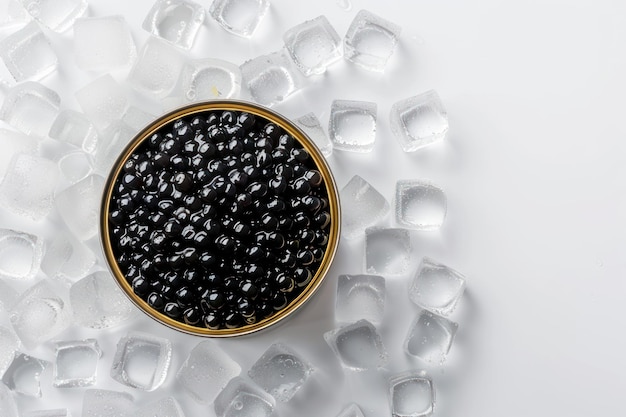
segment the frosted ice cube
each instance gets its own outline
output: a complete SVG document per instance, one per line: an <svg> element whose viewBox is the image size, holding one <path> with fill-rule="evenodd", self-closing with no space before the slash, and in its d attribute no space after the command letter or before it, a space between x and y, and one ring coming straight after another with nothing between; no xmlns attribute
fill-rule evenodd
<svg viewBox="0 0 626 417"><path fill-rule="evenodd" d="M413 372L396 376L391 378L389 384L389 395L392 414L393 417L424 417L429 416L433 413L435 405L435 393L432 381L428 376L420 372Z"/></svg>
<svg viewBox="0 0 626 417"><path fill-rule="evenodd" d="M137 55L136 48L129 26L122 15L109 16L77 19L74 25L74 49L76 62L79 68L86 70L107 71L117 68L128 66L135 60Z"/></svg>
<svg viewBox="0 0 626 417"><path fill-rule="evenodd" d="M137 107L131 105L128 109L120 121L124 124L136 132L138 132L144 128L156 118L155 116Z"/></svg>
<svg viewBox="0 0 626 417"><path fill-rule="evenodd" d="M41 30L37 23L31 22L21 29L11 34L0 41L0 57L16 81L23 81L29 79L33 79L38 80L53 72L56 68L58 63L58 58L47 37Z"/></svg>
<svg viewBox="0 0 626 417"><path fill-rule="evenodd" d="M3 376L1 381L10 389L19 394L38 398L42 396L40 384L40 375L50 363L48 362L19 352L15 357Z"/></svg>
<svg viewBox="0 0 626 417"><path fill-rule="evenodd" d="M325 333L324 338L335 354L340 360L343 366L354 371L362 371L380 368L387 362L388 356L379 334L374 326L368 320L360 320L354 323Z"/></svg>
<svg viewBox="0 0 626 417"><path fill-rule="evenodd" d="M443 363L451 347L458 325L447 319L434 314L426 310L422 310L412 323L404 343L405 351L410 355L418 357L426 362L430 362Z"/></svg>
<svg viewBox="0 0 626 417"><path fill-rule="evenodd" d="M55 346L55 362L53 380L53 385L57 387L72 388L90 386L96 382L96 374L98 362L102 354L96 339L87 339L85 340L57 342Z"/></svg>
<svg viewBox="0 0 626 417"><path fill-rule="evenodd" d="M87 10L87 4L86 0L21 0L22 5L30 14L34 18L49 28L58 32L62 32L70 28L76 19L84 15Z"/></svg>
<svg viewBox="0 0 626 417"><path fill-rule="evenodd" d="M348 30L344 39L344 57L350 61L360 66L365 69L372 71L383 72L388 60L394 52L401 29L399 26L380 17L366 10L362 10L357 13Z"/></svg>
<svg viewBox="0 0 626 417"><path fill-rule="evenodd" d="M337 416L338 417L364 417L364 415L360 408L357 404L353 403L351 403L342 410Z"/></svg>
<svg viewBox="0 0 626 417"><path fill-rule="evenodd" d="M386 294L384 277L373 275L339 275L337 285L337 293L335 313L335 318L338 323L352 323L361 319L365 319L374 324L379 324L383 318Z"/></svg>
<svg viewBox="0 0 626 417"><path fill-rule="evenodd" d="M184 413L175 398L171 397L167 397L142 407L132 414L136 417L185 417Z"/></svg>
<svg viewBox="0 0 626 417"><path fill-rule="evenodd" d="M0 145L2 148L2 152L0 152L0 177L3 177L14 155L19 153L32 154L36 153L39 148L39 140L35 137L26 135L22 133L0 128Z"/></svg>
<svg viewBox="0 0 626 417"><path fill-rule="evenodd" d="M447 266L437 262L424 256L409 287L409 298L416 304L426 309L441 315L447 316L453 312L465 289L465 277L458 272Z"/></svg>
<svg viewBox="0 0 626 417"><path fill-rule="evenodd" d="M319 149L325 157L329 157L332 153L332 144L322 127L320 121L314 113L309 113L303 116L302 116L295 120L295 124L310 138Z"/></svg>
<svg viewBox="0 0 626 417"><path fill-rule="evenodd" d="M157 38L151 37L146 42L140 50L138 59L131 70L128 79L135 89L148 94L161 98L165 97L174 89L178 82L184 63L184 59L180 52L170 44Z"/></svg>
<svg viewBox="0 0 626 417"><path fill-rule="evenodd" d="M58 193L55 198L56 209L69 229L79 240L84 241L96 236L98 229L102 191L104 187L104 179L97 175L92 175Z"/></svg>
<svg viewBox="0 0 626 417"><path fill-rule="evenodd" d="M9 90L0 110L0 120L3 120L17 129L27 134L39 137L46 137L52 124L56 118L59 111L60 101L59 95L54 91L36 82L28 81L16 85Z"/></svg>
<svg viewBox="0 0 626 417"><path fill-rule="evenodd" d="M93 165L91 156L84 152L77 150L63 155L59 160L59 169L63 177L68 180L72 185L88 177L93 171Z"/></svg>
<svg viewBox="0 0 626 417"><path fill-rule="evenodd" d="M253 99L258 103L270 106L284 100L300 88L301 80L301 74L294 66L283 50L273 53L256 57L243 63L240 67L244 84L248 89Z"/></svg>
<svg viewBox="0 0 626 417"><path fill-rule="evenodd" d="M0 205L12 212L36 220L41 220L52 210L54 192L56 188L59 175L57 165L48 159L33 155L19 154L13 158L5 176L0 184Z"/></svg>
<svg viewBox="0 0 626 417"><path fill-rule="evenodd" d="M9 311L14 304L18 297L17 291L10 285L6 282L0 280L0 312L5 311Z"/></svg>
<svg viewBox="0 0 626 417"><path fill-rule="evenodd" d="M340 37L325 16L320 16L316 18L302 23L286 31L283 37L286 48L297 67L307 76L324 73L329 66L339 60L342 55L340 45Z"/></svg>
<svg viewBox="0 0 626 417"><path fill-rule="evenodd" d="M225 29L234 34L244 37L249 37L253 34L260 22L267 12L270 4L269 0L214 0L209 10L210 15Z"/></svg>
<svg viewBox="0 0 626 417"><path fill-rule="evenodd" d="M97 127L103 128L116 121L120 120L128 108L129 104L126 91L111 75L106 74L93 81L79 90L75 94L76 98L87 117L95 123Z"/></svg>
<svg viewBox="0 0 626 417"><path fill-rule="evenodd" d="M193 348L178 372L176 377L179 384L197 401L201 403L209 403L213 401L221 389L225 387L229 380L239 375L241 371L239 364L235 361L212 341L202 341Z"/></svg>
<svg viewBox="0 0 626 417"><path fill-rule="evenodd" d="M0 278L4 278L22 280L27 280L32 279L39 270L40 265L43 253L43 240L41 237L26 233L8 229L0 229Z"/></svg>
<svg viewBox="0 0 626 417"><path fill-rule="evenodd" d="M205 59L201 60L193 60L187 63L183 70L181 78L182 92L186 100L191 102L219 98L233 98L239 95L241 87L241 72L238 66L226 61L215 59Z"/></svg>
<svg viewBox="0 0 626 417"><path fill-rule="evenodd" d="M346 151L359 152L369 152L373 149L376 137L376 129L377 107L376 103L360 101L342 100L336 100L332 102L329 124L329 135L335 149Z"/></svg>
<svg viewBox="0 0 626 417"><path fill-rule="evenodd" d="M288 347L280 343L275 343L269 347L266 351L254 364L248 372L249 377L258 385L271 395L277 400L283 402L288 402L305 383L313 371L313 368L298 354Z"/></svg>
<svg viewBox="0 0 626 417"><path fill-rule="evenodd" d="M389 204L385 198L373 187L369 183L356 174L343 188L340 193L340 198L342 205L342 235L347 238L353 238L362 234L367 227L371 226L381 220L388 212L390 208Z"/></svg>
<svg viewBox="0 0 626 417"><path fill-rule="evenodd" d="M46 247L44 255L41 264L41 269L49 278L57 278L66 282L73 282L86 274L96 262L96 256L88 247L78 241L67 233L63 232L56 234L52 241Z"/></svg>
<svg viewBox="0 0 626 417"><path fill-rule="evenodd" d="M95 149L98 141L98 134L93 124L83 114L73 110L66 109L60 112L53 123L48 134L52 138L70 144L79 148L88 153L92 153Z"/></svg>
<svg viewBox="0 0 626 417"><path fill-rule="evenodd" d="M23 7L19 0L9 0L3 2L0 6L0 28L16 25L22 23L22 24L32 20L32 18Z"/></svg>
<svg viewBox="0 0 626 417"><path fill-rule="evenodd" d="M447 113L436 91L431 90L422 94L399 101L393 104L390 113L390 125L402 148L406 152L413 152L423 147L440 141L444 139L448 131L448 118Z"/></svg>
<svg viewBox="0 0 626 417"><path fill-rule="evenodd" d="M89 275L73 284L70 289L70 299L75 321L80 326L98 329L108 328L119 324L133 316L134 311L133 307L114 281L114 277L109 273L104 271L100 271Z"/></svg>
<svg viewBox="0 0 626 417"><path fill-rule="evenodd" d="M274 398L258 387L247 381L241 377L234 377L220 393L214 401L214 409L217 417L244 417L248 416L261 417L271 417L275 406Z"/></svg>
<svg viewBox="0 0 626 417"><path fill-rule="evenodd" d="M408 269L412 253L411 237L409 231L405 229L393 228L366 228L365 253L365 260L366 272L387 275L395 275L405 273Z"/></svg>
<svg viewBox="0 0 626 417"><path fill-rule="evenodd" d="M111 377L117 381L125 385L147 391L153 391L163 383L167 375L171 361L172 347L169 340L138 332L131 332L126 336L121 338L118 343L111 370Z"/></svg>
<svg viewBox="0 0 626 417"><path fill-rule="evenodd" d="M22 417L72 417L68 409L49 409L47 410L37 410L25 412Z"/></svg>
<svg viewBox="0 0 626 417"><path fill-rule="evenodd" d="M136 129L132 128L124 122L115 122L108 127L102 134L102 140L99 141L95 154L94 166L95 171L103 175L107 175L118 157L124 148L133 138L137 132Z"/></svg>
<svg viewBox="0 0 626 417"><path fill-rule="evenodd" d="M19 417L17 405L14 399L10 390L4 384L0 384L0 415L4 417Z"/></svg>
<svg viewBox="0 0 626 417"><path fill-rule="evenodd" d="M10 317L11 323L16 333L26 348L31 349L55 336L67 328L71 323L71 315L68 304L64 298L58 294L51 284L46 281L40 281L25 292L10 311Z"/></svg>
<svg viewBox="0 0 626 417"><path fill-rule="evenodd" d="M3 375L11 363L12 363L16 353L20 346L19 340L15 334L12 330L4 326L0 326L0 375Z"/></svg>
<svg viewBox="0 0 626 417"><path fill-rule="evenodd" d="M115 391L95 389L89 389L85 391L83 399L82 417L128 417L133 411L133 398L129 393Z"/></svg>
<svg viewBox="0 0 626 417"><path fill-rule="evenodd" d="M396 222L400 225L422 231L431 231L438 230L444 222L447 209L447 199L442 189L435 185L426 181L416 180L401 180L396 183L395 204L395 212Z"/></svg>
<svg viewBox="0 0 626 417"><path fill-rule="evenodd" d="M155 36L159 37L185 49L190 49L200 28L204 22L205 16L205 11L203 7L196 3L185 0L157 0L143 22L142 28Z"/></svg>

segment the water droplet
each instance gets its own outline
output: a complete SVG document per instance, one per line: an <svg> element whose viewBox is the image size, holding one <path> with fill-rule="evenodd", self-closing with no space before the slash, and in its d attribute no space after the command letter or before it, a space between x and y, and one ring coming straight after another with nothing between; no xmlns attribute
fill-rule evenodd
<svg viewBox="0 0 626 417"><path fill-rule="evenodd" d="M337 5L346 12L351 10L352 8L352 4L351 0L336 0Z"/></svg>
<svg viewBox="0 0 626 417"><path fill-rule="evenodd" d="M243 408L243 403L240 401L235 401L233 404L233 408L236 410L242 410Z"/></svg>

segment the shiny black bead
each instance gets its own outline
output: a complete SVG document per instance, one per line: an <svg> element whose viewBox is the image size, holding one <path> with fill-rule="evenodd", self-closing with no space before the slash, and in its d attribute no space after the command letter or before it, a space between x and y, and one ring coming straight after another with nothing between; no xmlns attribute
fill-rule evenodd
<svg viewBox="0 0 626 417"><path fill-rule="evenodd" d="M263 197L267 194L268 190L267 185L264 184L259 182L253 182L255 183L251 183L246 189L246 192L250 194L254 199L262 198Z"/></svg>
<svg viewBox="0 0 626 417"><path fill-rule="evenodd" d="M296 285L296 286L301 287L306 286L310 281L313 275L312 273L309 269L305 268L297 268L292 271L294 281Z"/></svg>
<svg viewBox="0 0 626 417"><path fill-rule="evenodd" d="M196 307L193 307L186 309L183 314L183 318L186 324L191 325L195 325L199 323L202 318L202 316L198 308Z"/></svg>
<svg viewBox="0 0 626 417"><path fill-rule="evenodd" d="M224 315L224 323L226 327L232 329L237 328L241 326L242 319L241 317L237 312L233 311L227 311Z"/></svg>
<svg viewBox="0 0 626 417"><path fill-rule="evenodd" d="M326 228L330 222L331 218L330 214L327 212L321 212L314 217L314 221L318 226L322 228Z"/></svg>
<svg viewBox="0 0 626 417"><path fill-rule="evenodd" d="M180 319L182 317L183 311L177 303L170 302L165 305L163 312L169 317L176 320Z"/></svg>
<svg viewBox="0 0 626 417"><path fill-rule="evenodd" d="M211 311L206 313L203 318L203 322L205 327L211 330L217 330L221 328L223 324L221 314L215 311Z"/></svg>
<svg viewBox="0 0 626 417"><path fill-rule="evenodd" d="M308 265L312 264L315 259L315 257L311 251L307 250L300 250L296 255L297 258L299 263L304 266L308 266Z"/></svg>
<svg viewBox="0 0 626 417"><path fill-rule="evenodd" d="M162 295L158 293L154 292L153 292L148 295L147 300L148 305L153 308L159 311L160 311L164 308L165 304L165 302Z"/></svg>
<svg viewBox="0 0 626 417"><path fill-rule="evenodd" d="M310 224L310 220L306 213L302 212L298 212L293 215L293 221L296 228L305 228L309 226Z"/></svg>
<svg viewBox="0 0 626 417"><path fill-rule="evenodd" d="M140 296L143 296L149 291L150 287L149 282L141 276L136 276L132 281L131 285L134 293ZM128 279L128 274L126 274L126 275Z"/></svg>
<svg viewBox="0 0 626 417"><path fill-rule="evenodd" d="M199 261L201 266L208 270L215 266L218 262L218 259L216 255L210 252L202 252L199 256Z"/></svg>

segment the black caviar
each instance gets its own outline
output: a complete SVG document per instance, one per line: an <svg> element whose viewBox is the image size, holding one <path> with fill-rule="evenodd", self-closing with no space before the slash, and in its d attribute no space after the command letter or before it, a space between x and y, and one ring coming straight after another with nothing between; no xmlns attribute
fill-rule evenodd
<svg viewBox="0 0 626 417"><path fill-rule="evenodd" d="M152 308L179 322L215 330L249 325L271 316L285 307L304 290L320 266L329 239L330 217L328 196L324 180L306 149L282 128L259 116L237 111L215 111L177 120L165 126L141 143L127 159L114 184L108 215L113 254L122 272L135 293Z"/></svg>

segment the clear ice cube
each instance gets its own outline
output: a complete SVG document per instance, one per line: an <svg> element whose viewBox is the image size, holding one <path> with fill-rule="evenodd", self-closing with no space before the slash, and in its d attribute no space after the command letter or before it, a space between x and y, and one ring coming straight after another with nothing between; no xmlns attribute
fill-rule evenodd
<svg viewBox="0 0 626 417"><path fill-rule="evenodd" d="M453 341L458 325L450 320L434 314L426 310L422 310L412 323L404 343L405 351L410 355L418 357L426 362L433 363L443 363L452 345Z"/></svg>
<svg viewBox="0 0 626 417"><path fill-rule="evenodd" d="M286 48L295 64L302 72L306 76L324 73L328 66L338 61L342 55L340 38L336 31L325 16L320 16L316 18L302 23L286 31L283 37Z"/></svg>
<svg viewBox="0 0 626 417"><path fill-rule="evenodd" d="M210 341L202 341L193 348L178 372L176 377L179 384L199 403L211 403L230 380L240 374L241 368L237 362L236 362L214 342Z"/></svg>
<svg viewBox="0 0 626 417"><path fill-rule="evenodd" d="M368 273L388 275L396 275L405 273L408 269L410 263L412 252L411 237L409 231L405 229L395 228L375 228L366 228L365 249L365 266Z"/></svg>
<svg viewBox="0 0 626 417"><path fill-rule="evenodd" d="M37 138L18 132L0 128L0 145L2 148L2 152L0 152L0 178L4 176L14 155L19 153L30 154L35 154L39 148L39 141Z"/></svg>
<svg viewBox="0 0 626 417"><path fill-rule="evenodd" d="M20 343L17 337L13 331L7 327L0 326L0 375L3 375L13 361L16 353L20 346Z"/></svg>
<svg viewBox="0 0 626 417"><path fill-rule="evenodd" d="M13 213L35 220L40 220L47 216L53 206L53 199L59 176L57 165L53 162L45 158L27 154L17 154L13 158L7 171L0 185L0 205Z"/></svg>
<svg viewBox="0 0 626 417"><path fill-rule="evenodd" d="M240 66L241 70L243 82L248 89L254 101L269 106L281 102L300 88L301 80L301 74L294 66L291 60L286 55L283 50L266 55L262 55L247 61Z"/></svg>
<svg viewBox="0 0 626 417"><path fill-rule="evenodd" d="M124 148L133 138L138 131L131 127L124 122L119 121L112 124L102 133L102 140L99 141L98 146L95 152L94 165L95 171L103 175L107 175L118 157Z"/></svg>
<svg viewBox="0 0 626 417"><path fill-rule="evenodd" d="M128 109L124 115L121 120L123 124L130 128L136 133L140 131L150 123L157 117L135 106L131 105Z"/></svg>
<svg viewBox="0 0 626 417"><path fill-rule="evenodd" d="M385 285L385 277L374 275L339 275L337 285L337 292L335 312L335 319L339 324L352 323L364 319L374 324L380 324L382 320L384 312L386 292Z"/></svg>
<svg viewBox="0 0 626 417"><path fill-rule="evenodd" d="M0 4L0 28L8 27L10 26L27 23L28 21L32 20L32 18L23 7L19 0L8 0Z"/></svg>
<svg viewBox="0 0 626 417"><path fill-rule="evenodd" d="M0 57L15 80L19 82L29 79L38 80L53 72L56 68L58 64L58 58L47 37L42 31L36 22L30 22L23 28L14 32L0 41Z"/></svg>
<svg viewBox="0 0 626 417"><path fill-rule="evenodd" d="M234 34L244 37L250 37L254 32L269 8L270 4L269 0L214 0L209 10L210 15L226 30Z"/></svg>
<svg viewBox="0 0 626 417"><path fill-rule="evenodd" d="M98 271L83 278L72 285L70 289L70 300L75 322L81 326L96 329L102 329L115 326L131 318L134 312L134 308L116 284L112 275L105 271Z"/></svg>
<svg viewBox="0 0 626 417"><path fill-rule="evenodd" d="M65 232L59 232L54 237L50 243L46 245L45 252L41 264L41 270L49 277L55 279L59 279L64 282L73 282L82 277L96 264L96 256L89 248Z"/></svg>
<svg viewBox="0 0 626 417"><path fill-rule="evenodd" d="M56 207L61 217L69 229L79 240L84 241L96 236L98 232L101 199L104 186L104 179L97 175L91 175L86 178L58 193L55 198Z"/></svg>
<svg viewBox="0 0 626 417"><path fill-rule="evenodd" d="M197 3L185 0L157 0L143 22L142 28L155 36L159 37L185 49L190 49L205 18L205 9Z"/></svg>
<svg viewBox="0 0 626 417"><path fill-rule="evenodd" d="M214 402L214 409L217 417L271 417L275 406L274 398L266 393L265 391L241 377L234 377L219 394Z"/></svg>
<svg viewBox="0 0 626 417"><path fill-rule="evenodd" d="M11 390L16 393L24 395L38 398L42 396L40 381L40 376L49 364L49 362L22 353L18 353L14 358L2 378L2 382Z"/></svg>
<svg viewBox="0 0 626 417"><path fill-rule="evenodd" d="M439 229L442 225L445 219L447 208L447 198L441 188L427 181L415 180L401 180L396 183L395 204L395 212L396 222L400 225L422 231L434 231Z"/></svg>
<svg viewBox="0 0 626 417"><path fill-rule="evenodd" d="M94 385L96 381L96 374L98 362L102 354L99 345L95 339L85 339L87 340L67 341L57 342L55 346L55 360L53 378L53 386L58 387L69 388L84 387Z"/></svg>
<svg viewBox="0 0 626 417"><path fill-rule="evenodd" d="M76 19L82 16L86 13L88 6L86 0L20 0L25 9L29 12L31 16L46 26L54 31L62 32L68 29L72 26Z"/></svg>
<svg viewBox="0 0 626 417"><path fill-rule="evenodd" d="M329 124L329 135L335 149L346 151L357 152L363 153L372 151L375 142L376 134L377 104L371 102L344 100L336 100L332 102Z"/></svg>
<svg viewBox="0 0 626 417"><path fill-rule="evenodd" d="M5 384L0 384L0 415L4 417L19 417L17 405L9 388Z"/></svg>
<svg viewBox="0 0 626 417"><path fill-rule="evenodd" d="M447 316L453 312L465 289L465 278L462 274L447 266L437 262L425 256L421 262L411 283L409 289L409 296L412 302L439 315Z"/></svg>
<svg viewBox="0 0 626 417"><path fill-rule="evenodd" d="M377 369L383 366L387 362L388 356L382 341L381 337L374 326L368 320L359 320L359 321L325 333L324 338L344 367L354 371L363 371Z"/></svg>
<svg viewBox="0 0 626 417"><path fill-rule="evenodd" d="M234 98L239 96L241 88L241 71L238 66L226 61L207 58L209 59L195 60L189 61L183 69L181 79L182 93L186 101L192 102L220 98Z"/></svg>
<svg viewBox="0 0 626 417"><path fill-rule="evenodd" d="M58 94L54 91L36 82L28 81L16 85L9 90L0 109L0 120L3 120L17 129L28 135L43 138L47 136L51 126L58 114L61 100Z"/></svg>
<svg viewBox="0 0 626 417"><path fill-rule="evenodd" d="M356 174L343 188L340 192L340 198L342 205L342 235L346 238L354 238L362 234L366 228L375 224L379 221L389 212L390 208L389 204L383 195L381 195L372 185Z"/></svg>
<svg viewBox="0 0 626 417"><path fill-rule="evenodd" d="M119 15L87 18L78 18L74 24L74 54L78 67L84 70L99 71L105 71L128 66L136 59L137 53L135 44L129 27L124 17Z"/></svg>
<svg viewBox="0 0 626 417"><path fill-rule="evenodd" d="M108 390L94 389L87 389L83 395L82 417L128 417L134 411L133 398L129 393Z"/></svg>
<svg viewBox="0 0 626 417"><path fill-rule="evenodd" d="M106 74L93 81L76 92L75 96L85 114L98 128L104 128L121 119L128 108L129 103L126 91L110 74Z"/></svg>
<svg viewBox="0 0 626 417"><path fill-rule="evenodd" d="M80 150L75 150L64 155L60 158L58 163L60 172L65 179L69 181L70 184L74 184L88 177L93 171L93 163L90 155Z"/></svg>
<svg viewBox="0 0 626 417"><path fill-rule="evenodd" d="M168 43L157 38L150 37L140 50L138 58L130 72L128 79L135 89L141 92L160 98L164 97L171 93L177 84L184 64L184 59L180 52L175 47Z"/></svg>
<svg viewBox="0 0 626 417"><path fill-rule="evenodd" d="M440 141L444 139L448 131L448 118L447 113L436 91L431 90L422 94L399 101L393 104L390 113L390 125L392 130L399 142L402 148L406 152L412 152L426 146Z"/></svg>
<svg viewBox="0 0 626 417"><path fill-rule="evenodd" d="M354 403L351 403L342 410L337 416L338 417L364 417L364 415L362 411L358 405Z"/></svg>
<svg viewBox="0 0 626 417"><path fill-rule="evenodd" d="M435 393L432 381L427 375L421 372L411 372L391 377L389 384L389 395L392 414L393 417L424 417L429 416L433 413L435 405Z"/></svg>
<svg viewBox="0 0 626 417"><path fill-rule="evenodd" d="M166 397L142 407L132 414L136 417L185 417L184 413L176 399L172 397Z"/></svg>
<svg viewBox="0 0 626 417"><path fill-rule="evenodd" d="M401 29L399 26L380 17L366 10L362 10L357 13L348 30L344 39L344 57L348 60L367 70L379 72L384 72L388 60L394 52Z"/></svg>
<svg viewBox="0 0 626 417"><path fill-rule="evenodd" d="M23 414L23 417L72 417L68 409L48 409L46 410L36 410L28 411Z"/></svg>
<svg viewBox="0 0 626 417"><path fill-rule="evenodd" d="M271 395L277 400L283 402L288 402L305 383L313 371L313 368L298 354L288 347L280 343L275 343L269 347L266 351L254 364L248 372L249 377L258 385Z"/></svg>
<svg viewBox="0 0 626 417"><path fill-rule="evenodd" d="M5 311L9 311L14 304L18 297L17 291L10 285L7 282L0 280L0 312Z"/></svg>
<svg viewBox="0 0 626 417"><path fill-rule="evenodd" d="M20 280L28 280L33 278L39 270L43 254L43 238L31 234L9 229L0 229L0 278Z"/></svg>
<svg viewBox="0 0 626 417"><path fill-rule="evenodd" d="M295 123L314 143L325 157L329 157L332 153L333 148L330 140L324 131L318 118L314 113L309 113L296 119Z"/></svg>
<svg viewBox="0 0 626 417"><path fill-rule="evenodd" d="M144 333L136 332L131 332L126 336L121 338L118 343L111 370L111 377L122 384L147 391L152 391L158 388L164 381L167 375L171 361L172 347L169 340Z"/></svg>
<svg viewBox="0 0 626 417"><path fill-rule="evenodd" d="M94 152L98 141L98 134L96 128L85 115L74 110L66 109L59 113L52 125L48 134L50 138L55 139L70 144L79 148L88 153Z"/></svg>

